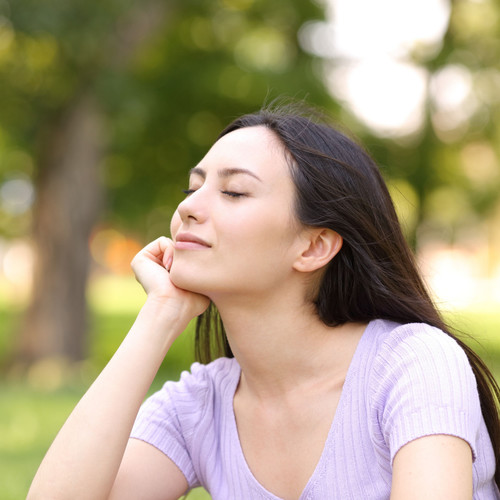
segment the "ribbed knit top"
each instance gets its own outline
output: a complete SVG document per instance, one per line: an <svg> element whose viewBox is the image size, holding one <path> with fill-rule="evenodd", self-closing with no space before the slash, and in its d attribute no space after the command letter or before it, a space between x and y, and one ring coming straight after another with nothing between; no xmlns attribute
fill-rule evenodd
<svg viewBox="0 0 500 500"><path fill-rule="evenodd" d="M481 412L476 381L464 352L453 339L441 331L424 324L401 325L383 320L376 320L369 324L360 340L348 370L337 409L320 459L300 498L304 500L375 500L388 499L390 495L393 459L398 450L410 441L427 435L444 434L460 437L470 444L473 455L474 500L499 500L500 494L493 480L495 463L492 445ZM241 371L236 359L220 358L207 365L193 364L190 372L183 372L179 382L167 382L161 390L146 400L139 413L131 435L153 445L166 454L183 472L191 488L202 485L215 500L280 500L256 481L246 462L239 440L233 408L233 400Z"/></svg>

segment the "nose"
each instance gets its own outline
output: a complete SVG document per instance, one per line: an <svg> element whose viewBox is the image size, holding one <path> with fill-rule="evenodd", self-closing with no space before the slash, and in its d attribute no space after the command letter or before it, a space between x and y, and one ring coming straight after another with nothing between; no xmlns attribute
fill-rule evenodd
<svg viewBox="0 0 500 500"><path fill-rule="evenodd" d="M178 206L177 211L180 217L183 222L194 221L199 223L204 221L207 216L207 201L203 192L204 188L200 188L187 196Z"/></svg>

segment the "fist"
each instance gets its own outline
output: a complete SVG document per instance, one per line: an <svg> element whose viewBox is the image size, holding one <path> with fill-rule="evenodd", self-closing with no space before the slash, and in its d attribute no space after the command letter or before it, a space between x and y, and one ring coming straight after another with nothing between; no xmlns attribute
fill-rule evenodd
<svg viewBox="0 0 500 500"><path fill-rule="evenodd" d="M137 279L143 287L149 298L164 302L166 307L174 305L178 310L186 311L192 318L202 313L208 307L210 300L205 296L184 290L177 287L171 281L169 274L173 259L174 251L173 243L171 239L165 237L161 237L150 243L135 256L131 265Z"/></svg>

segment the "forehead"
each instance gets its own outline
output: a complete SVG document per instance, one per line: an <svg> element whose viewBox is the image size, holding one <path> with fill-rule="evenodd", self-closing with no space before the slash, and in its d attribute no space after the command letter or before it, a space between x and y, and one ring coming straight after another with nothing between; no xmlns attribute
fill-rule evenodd
<svg viewBox="0 0 500 500"><path fill-rule="evenodd" d="M264 126L257 126L239 129L231 132L220 138L212 147L197 167L209 172L212 168L217 169L223 168L246 169L258 175L272 174L281 175L288 174L288 166L284 147L274 133Z"/></svg>

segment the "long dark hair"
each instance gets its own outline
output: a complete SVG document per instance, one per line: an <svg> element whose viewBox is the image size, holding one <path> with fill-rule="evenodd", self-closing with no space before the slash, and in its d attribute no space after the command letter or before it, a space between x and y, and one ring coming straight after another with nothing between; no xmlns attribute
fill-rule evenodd
<svg viewBox="0 0 500 500"><path fill-rule="evenodd" d="M466 353L477 381L483 415L492 441L496 459L496 482L500 487L500 420L498 406L500 402L500 388L485 364L452 330L444 321L433 303L418 271L414 256L403 236L400 224L389 193L378 167L362 147L322 119L319 123L315 113L306 115L288 107L277 109L264 109L257 113L242 116L234 121L222 131L219 138L237 129L255 126L266 126L284 145L296 191L295 209L298 220L306 226L330 228L343 236L343 247L326 267L315 303L318 315L326 325L335 326L350 322L367 322L374 319L386 319L401 323L423 322L442 330L455 339ZM233 357L217 309L212 303L208 310L198 318L195 343L197 360L205 363L221 356Z"/></svg>

